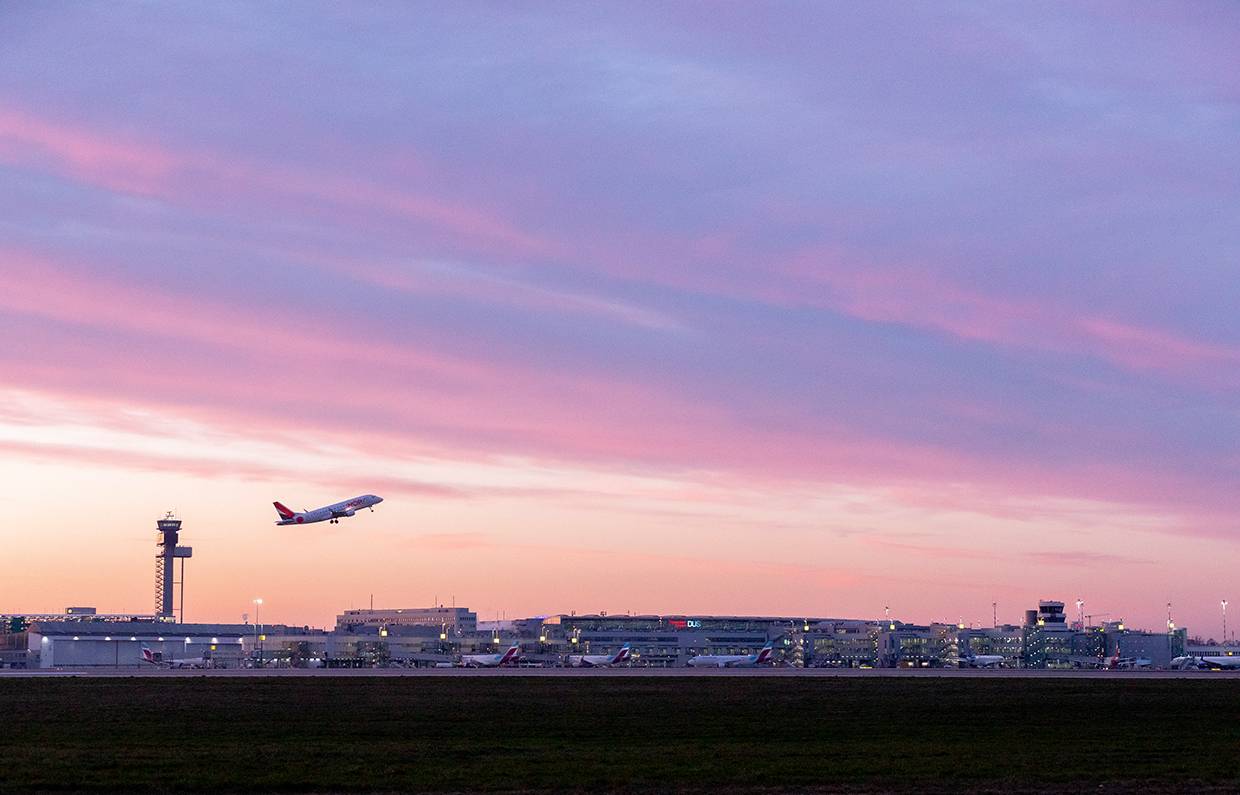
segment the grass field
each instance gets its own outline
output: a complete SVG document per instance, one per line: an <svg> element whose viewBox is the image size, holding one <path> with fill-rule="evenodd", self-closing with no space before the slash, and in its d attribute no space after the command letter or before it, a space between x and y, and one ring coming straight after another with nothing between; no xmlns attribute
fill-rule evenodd
<svg viewBox="0 0 1240 795"><path fill-rule="evenodd" d="M1240 688L1235 681L754 678L310 678L0 679L0 791L44 790L341 791L430 791L655 790L748 792L991 791L1240 791Z"/></svg>

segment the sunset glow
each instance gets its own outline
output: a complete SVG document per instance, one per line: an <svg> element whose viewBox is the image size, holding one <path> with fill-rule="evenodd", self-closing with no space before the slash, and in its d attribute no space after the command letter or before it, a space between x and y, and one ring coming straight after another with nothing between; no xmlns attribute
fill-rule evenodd
<svg viewBox="0 0 1240 795"><path fill-rule="evenodd" d="M981 6L661 4L299 6L306 14L249 4L34 4L0 10L0 489L5 501L3 608L47 612L82 603L107 612L150 612L155 518L175 509L194 552L185 587L187 619L237 621L261 592L265 620L322 626L348 606L469 605L484 619L576 610L877 617L990 624L992 601L1005 621L1044 598L1083 600L1136 626L1163 627L1169 601L1190 633L1217 634L1220 599L1235 580L1240 509L1240 286L1240 6ZM363 492L384 495L382 507L341 524L276 528L272 500L310 509Z"/></svg>

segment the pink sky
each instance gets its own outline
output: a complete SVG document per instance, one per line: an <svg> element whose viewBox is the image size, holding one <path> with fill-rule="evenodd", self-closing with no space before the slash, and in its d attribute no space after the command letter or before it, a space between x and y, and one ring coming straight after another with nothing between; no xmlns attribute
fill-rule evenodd
<svg viewBox="0 0 1240 795"><path fill-rule="evenodd" d="M310 3L295 17L244 5L113 7L40 5L8 10L0 50L0 475L11 512L0 528L9 556L0 610L151 610L154 518L175 508L191 545L187 618L234 621L261 595L267 619L321 625L350 605L413 606L454 599L490 618L577 610L872 616L987 623L996 600L1002 621L1049 597L1158 629L1171 601L1178 624L1217 636L1220 598L1236 596L1240 355L1235 268L1240 256L1240 58L1230 4L1163 13L1144 5L928 8L705 5L380 6L348 10ZM312 508L364 491L387 497L378 511L335 525L277 529L271 500Z"/></svg>

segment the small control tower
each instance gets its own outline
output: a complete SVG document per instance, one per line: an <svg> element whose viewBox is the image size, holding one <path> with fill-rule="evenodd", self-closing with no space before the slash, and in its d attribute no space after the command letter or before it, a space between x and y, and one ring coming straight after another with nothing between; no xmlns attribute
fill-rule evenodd
<svg viewBox="0 0 1240 795"><path fill-rule="evenodd" d="M161 620L177 621L177 613L173 611L175 585L180 585L180 614L183 621L184 593L184 560L192 556L192 547L178 546L181 521L175 518L172 512L168 512L163 518L157 521L157 545L155 583L155 612ZM179 582L174 579L174 562L177 558L181 559L181 576Z"/></svg>

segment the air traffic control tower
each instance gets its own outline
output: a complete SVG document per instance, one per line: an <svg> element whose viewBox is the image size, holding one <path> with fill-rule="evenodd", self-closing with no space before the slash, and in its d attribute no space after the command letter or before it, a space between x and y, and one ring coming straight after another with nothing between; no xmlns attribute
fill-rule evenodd
<svg viewBox="0 0 1240 795"><path fill-rule="evenodd" d="M176 621L179 613L183 622L184 594L184 560L192 556L192 547L178 545L181 522L170 512L157 522L157 546L155 579L156 589L155 612L161 620ZM174 612L174 589L175 585L180 585L180 611ZM179 582L174 579L174 561L181 558L181 574Z"/></svg>

